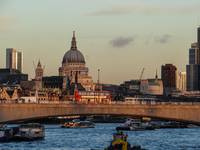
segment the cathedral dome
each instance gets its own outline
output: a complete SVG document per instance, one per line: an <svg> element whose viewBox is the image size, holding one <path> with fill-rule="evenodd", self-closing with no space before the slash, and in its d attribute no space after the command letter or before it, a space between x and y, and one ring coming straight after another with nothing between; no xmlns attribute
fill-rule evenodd
<svg viewBox="0 0 200 150"><path fill-rule="evenodd" d="M62 64L63 63L85 63L85 60L83 54L78 50L74 50L70 49L70 50L66 52L63 58Z"/></svg>
<svg viewBox="0 0 200 150"><path fill-rule="evenodd" d="M71 49L64 54L66 55L64 55L62 63L85 63L85 60L83 54L77 49L75 36L75 32L73 32L73 36L71 44Z"/></svg>

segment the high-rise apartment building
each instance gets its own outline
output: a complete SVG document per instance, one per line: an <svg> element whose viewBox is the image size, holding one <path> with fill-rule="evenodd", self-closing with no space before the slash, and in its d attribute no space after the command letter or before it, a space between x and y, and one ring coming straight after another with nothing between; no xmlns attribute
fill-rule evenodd
<svg viewBox="0 0 200 150"><path fill-rule="evenodd" d="M17 49L11 48L7 48L6 51L6 68L12 69L16 69L20 71L21 72L22 72L23 60L23 53L16 50Z"/></svg>

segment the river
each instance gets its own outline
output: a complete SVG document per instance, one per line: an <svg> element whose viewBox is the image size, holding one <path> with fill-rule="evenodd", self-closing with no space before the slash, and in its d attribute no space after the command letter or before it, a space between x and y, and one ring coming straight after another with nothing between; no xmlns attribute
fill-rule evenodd
<svg viewBox="0 0 200 150"><path fill-rule="evenodd" d="M92 150L90 149L103 150L107 146L108 146L112 138L112 133L116 132L115 131L115 127L120 124L96 124L96 128L80 129L72 129L62 128L58 125L45 125L45 138L44 140L29 142L22 142L0 143L0 150L41 150L45 149L52 150ZM185 129L160 129L149 131L130 131L126 132L128 135L128 141L132 144L140 145L144 148L150 150L200 150L200 128L187 128Z"/></svg>

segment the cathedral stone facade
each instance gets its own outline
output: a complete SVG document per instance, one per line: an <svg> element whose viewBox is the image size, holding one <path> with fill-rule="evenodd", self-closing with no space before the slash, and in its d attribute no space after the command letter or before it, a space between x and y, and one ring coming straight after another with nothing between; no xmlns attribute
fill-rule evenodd
<svg viewBox="0 0 200 150"><path fill-rule="evenodd" d="M75 83L75 79L77 75L77 82L81 84L85 89L87 91L91 91L94 89L93 80L92 82L92 77L88 75L89 70L87 66L86 68L86 64L85 59L83 55L77 48L76 41L75 32L73 32L73 38L72 36L71 46L70 50L69 50L64 54L62 62L62 66L59 69L59 76L63 76L67 78L65 79L70 79L71 83Z"/></svg>

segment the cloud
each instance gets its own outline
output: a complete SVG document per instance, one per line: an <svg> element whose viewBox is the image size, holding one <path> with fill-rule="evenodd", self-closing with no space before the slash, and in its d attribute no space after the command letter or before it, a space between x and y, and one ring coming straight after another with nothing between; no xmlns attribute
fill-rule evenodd
<svg viewBox="0 0 200 150"><path fill-rule="evenodd" d="M170 40L172 36L168 34L165 34L161 36L157 36L154 38L155 42L162 44L168 43Z"/></svg>
<svg viewBox="0 0 200 150"><path fill-rule="evenodd" d="M124 47L128 45L135 40L134 39L133 37L118 37L110 41L110 44L114 47L119 48Z"/></svg>
<svg viewBox="0 0 200 150"><path fill-rule="evenodd" d="M101 10L93 12L88 13L85 15L92 16L108 16L106 15L110 16L117 15L122 15L132 13L132 10L128 9L126 9L122 7L118 8L120 7L115 7L111 8L107 10L105 9L106 10Z"/></svg>
<svg viewBox="0 0 200 150"><path fill-rule="evenodd" d="M200 13L200 3L184 3L174 4L172 5L168 3L158 3L142 2L137 2L133 3L133 2L127 5L117 5L111 6L105 9L95 11L87 13L86 15L91 16L111 16L118 15L137 14L142 14L149 15L154 14L152 15L167 14L165 15L172 14L181 14L179 15L186 14L193 14Z"/></svg>

